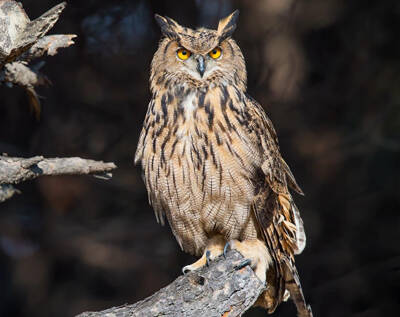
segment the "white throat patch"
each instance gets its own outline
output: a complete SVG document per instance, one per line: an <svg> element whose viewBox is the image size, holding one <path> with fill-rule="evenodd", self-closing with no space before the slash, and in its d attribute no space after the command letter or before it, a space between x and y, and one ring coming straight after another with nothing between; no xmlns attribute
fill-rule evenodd
<svg viewBox="0 0 400 317"><path fill-rule="evenodd" d="M186 120L190 120L193 116L193 113L197 106L195 103L194 105L195 93L193 92L188 95L185 98L181 104L181 105L184 109Z"/></svg>

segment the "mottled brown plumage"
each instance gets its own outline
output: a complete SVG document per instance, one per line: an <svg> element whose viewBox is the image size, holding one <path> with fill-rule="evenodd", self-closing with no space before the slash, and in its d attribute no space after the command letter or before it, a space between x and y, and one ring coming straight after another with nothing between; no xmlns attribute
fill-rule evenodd
<svg viewBox="0 0 400 317"><path fill-rule="evenodd" d="M220 254L226 242L252 260L252 266L259 277L267 283L268 287L257 303L272 313L278 304L287 298L287 289L295 302L300 316L311 316L311 312L306 306L294 262L294 254L300 253L305 245L305 236L300 215L287 188L289 187L302 194L289 168L281 156L276 134L271 122L260 105L246 93L246 83L247 77L244 59L239 47L231 36L236 27L237 11L219 22L218 30L201 29L194 30L181 26L170 18L155 16L164 35L152 62L150 82L152 95L137 148L135 162L141 162L150 202L154 209L158 221L163 224L166 217L178 242L183 250L195 255L203 255L201 259L187 268L194 269L205 263L206 255L211 259ZM213 58L211 53L216 47L223 53L217 58ZM177 53L179 49L184 49L186 53L181 59Z"/></svg>

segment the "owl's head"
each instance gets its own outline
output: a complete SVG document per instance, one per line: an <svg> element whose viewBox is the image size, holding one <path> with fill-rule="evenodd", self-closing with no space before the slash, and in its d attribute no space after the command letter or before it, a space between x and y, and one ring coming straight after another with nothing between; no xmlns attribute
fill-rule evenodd
<svg viewBox="0 0 400 317"><path fill-rule="evenodd" d="M160 27L164 37L161 41L158 49L153 58L151 74L151 88L153 91L161 84L182 84L186 83L189 85L200 86L223 83L228 84L235 84L238 88L245 89L247 77L246 72L244 58L240 49L236 43L231 37L236 27L236 21L240 12L236 11L220 21L216 30L201 28L194 30L180 25L171 18L156 15L155 18Z"/></svg>

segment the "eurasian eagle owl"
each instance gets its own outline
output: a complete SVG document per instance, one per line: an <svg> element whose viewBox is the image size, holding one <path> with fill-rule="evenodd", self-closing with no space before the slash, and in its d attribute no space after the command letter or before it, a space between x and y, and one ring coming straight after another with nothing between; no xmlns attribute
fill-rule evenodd
<svg viewBox="0 0 400 317"><path fill-rule="evenodd" d="M305 237L302 220L289 191L288 187L301 194L302 192L281 155L274 127L261 106L246 93L247 77L244 58L238 45L232 37L238 16L236 11L220 21L217 30L201 28L194 30L180 25L169 17L155 16L164 36L154 56L151 66L150 86L152 94L135 157L135 163L141 162L150 202L154 209L158 221L163 224L166 217L179 244L184 251L201 257L198 261L185 267L184 272L197 269L229 249L236 249L245 257L259 278L268 284L267 289L256 302L271 312L290 295L296 304L299 316L311 316L311 309L305 303L294 261L294 255L300 253L305 246Z"/></svg>

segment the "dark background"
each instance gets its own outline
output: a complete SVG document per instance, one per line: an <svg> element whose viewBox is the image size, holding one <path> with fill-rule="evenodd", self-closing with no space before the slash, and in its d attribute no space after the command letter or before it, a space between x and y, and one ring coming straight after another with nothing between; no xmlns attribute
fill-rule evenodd
<svg viewBox="0 0 400 317"><path fill-rule="evenodd" d="M396 316L400 308L400 220L399 215L400 137L400 3L396 0L377 1L291 0L239 1L124 1L88 0L71 1L56 25L49 33L77 33L76 45L48 58L42 71L52 80L53 86L39 89L43 110L40 122L30 113L26 96L22 89L0 87L0 151L13 156L77 156L114 162L119 166L110 182L88 176L76 177L47 177L19 185L22 194L0 205L0 316L70 316L86 310L98 310L142 299L168 284L180 274L180 268L195 259L181 252L168 227L159 226L148 203L139 168L133 166L133 156L150 95L148 85L150 62L161 34L153 19L154 13L165 14L188 26L216 26L219 19L239 7L241 15L235 37L242 49L247 63L250 94L263 105L275 124L280 140L282 152L307 196L295 198L304 219L308 242L305 251L296 259L306 297L312 306L315 316ZM22 2L30 17L36 18L58 1L27 0ZM295 316L294 305L289 301L278 308L274 316ZM254 309L246 316L263 316L263 311Z"/></svg>

